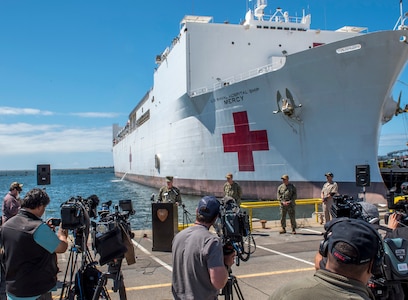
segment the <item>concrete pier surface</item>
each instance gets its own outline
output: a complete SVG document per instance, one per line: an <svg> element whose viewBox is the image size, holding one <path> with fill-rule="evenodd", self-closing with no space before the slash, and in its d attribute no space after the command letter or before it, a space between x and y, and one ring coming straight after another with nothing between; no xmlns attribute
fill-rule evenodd
<svg viewBox="0 0 408 300"><path fill-rule="evenodd" d="M290 230L285 234L279 234L280 226L280 220L268 221L263 226L260 221L254 220L252 232L256 245L255 251L246 262L240 261L239 266L233 265L232 273L235 277L244 299L266 299L278 287L297 278L303 278L314 274L314 257L319 248L319 244L323 237L324 227L313 218L297 219L298 228L296 234L291 234ZM172 252L152 251L152 233L149 229L145 231L135 231L135 236L132 241L137 259L135 264L128 266L125 259L122 264L122 269L126 289L127 299L173 299L171 292L172 258ZM60 299L61 287L64 277L69 256L69 250L66 253L59 255L59 267L61 271L58 275L59 287L53 294L53 299ZM112 299L120 299L119 294L112 291L113 281L109 278L106 286ZM98 267L102 272L106 271L106 266ZM239 299L234 291L233 298ZM80 263L80 256L77 257L78 263ZM219 299L224 299L224 296L219 296ZM95 254L90 249L91 255Z"/></svg>

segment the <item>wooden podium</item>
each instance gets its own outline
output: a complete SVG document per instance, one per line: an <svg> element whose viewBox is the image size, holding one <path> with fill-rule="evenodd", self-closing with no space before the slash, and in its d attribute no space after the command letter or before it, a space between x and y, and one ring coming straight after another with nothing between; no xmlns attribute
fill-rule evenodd
<svg viewBox="0 0 408 300"><path fill-rule="evenodd" d="M174 237L178 231L178 208L176 204L170 203L152 203L152 228L153 242L152 251L161 251L172 252L172 241Z"/></svg>

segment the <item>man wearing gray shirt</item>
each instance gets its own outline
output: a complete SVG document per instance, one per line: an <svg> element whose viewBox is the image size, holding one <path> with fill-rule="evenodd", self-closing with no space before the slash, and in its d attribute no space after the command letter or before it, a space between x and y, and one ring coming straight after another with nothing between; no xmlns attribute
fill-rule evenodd
<svg viewBox="0 0 408 300"><path fill-rule="evenodd" d="M195 225L183 230L175 236L172 247L173 261L172 284L172 292L175 300L211 300L218 299L219 290L223 288L226 284L229 276L227 267L231 267L234 261L235 252L224 255L222 241L217 235L209 232L209 228L213 225L217 218L219 213L220 202L214 196L205 196L199 202L196 212L196 218Z"/></svg>

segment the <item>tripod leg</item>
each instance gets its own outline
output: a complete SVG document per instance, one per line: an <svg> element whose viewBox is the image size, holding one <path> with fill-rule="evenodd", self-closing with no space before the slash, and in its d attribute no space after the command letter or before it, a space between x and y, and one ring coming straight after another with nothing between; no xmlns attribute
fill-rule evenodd
<svg viewBox="0 0 408 300"><path fill-rule="evenodd" d="M235 276L233 278L233 284L234 288L239 300L243 300L244 299L240 288L238 284L238 282Z"/></svg>
<svg viewBox="0 0 408 300"><path fill-rule="evenodd" d="M106 274L103 274L99 279L98 284L93 295L92 300L97 300L99 299L101 295L105 294L106 299L110 299L105 287L107 280L107 278Z"/></svg>
<svg viewBox="0 0 408 300"><path fill-rule="evenodd" d="M119 293L119 299L122 300L127 300L126 289L125 290L124 279L123 274L121 270L117 270L111 273L110 274L111 279L112 278L114 282L113 291L116 292L118 291Z"/></svg>
<svg viewBox="0 0 408 300"><path fill-rule="evenodd" d="M119 292L119 299L122 300L127 300L126 289L125 290L124 278L123 274L121 270L122 262L123 259L121 258L114 263L109 265L108 272L108 277L113 279L113 291L115 292Z"/></svg>
<svg viewBox="0 0 408 300"><path fill-rule="evenodd" d="M127 300L126 289L125 290L124 280L122 272L120 272L119 289L119 296L120 300Z"/></svg>
<svg viewBox="0 0 408 300"><path fill-rule="evenodd" d="M239 300L244 300L244 298L240 288L238 284L238 282L235 276L231 274L230 274L226 285L225 286L222 291L222 296L223 294L225 298L223 299L228 300L233 300L234 298L234 290Z"/></svg>
<svg viewBox="0 0 408 300"><path fill-rule="evenodd" d="M107 286L104 286L101 293L102 299L110 300L111 298L106 287Z"/></svg>
<svg viewBox="0 0 408 300"><path fill-rule="evenodd" d="M63 284L61 289L60 300L68 300L73 299L74 295L72 286L73 282L73 279L76 260L76 257L73 252L72 249L69 255L68 261L65 272ZM70 271L70 281L67 281L68 271Z"/></svg>
<svg viewBox="0 0 408 300"><path fill-rule="evenodd" d="M224 299L226 300L230 300L233 299L232 281L232 277L230 276L229 276L226 284L222 291L222 295L224 295Z"/></svg>
<svg viewBox="0 0 408 300"><path fill-rule="evenodd" d="M64 293L66 286L66 280L67 274L71 259L72 253L73 252L70 252L67 265L64 277L63 284L61 290L60 298L59 299L61 300L66 299L66 295L65 297Z"/></svg>

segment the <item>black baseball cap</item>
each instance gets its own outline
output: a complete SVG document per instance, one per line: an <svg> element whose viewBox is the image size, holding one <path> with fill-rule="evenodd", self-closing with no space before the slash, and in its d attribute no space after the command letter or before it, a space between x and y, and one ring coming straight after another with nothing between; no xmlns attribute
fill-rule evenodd
<svg viewBox="0 0 408 300"><path fill-rule="evenodd" d="M220 203L215 196L205 196L199 201L197 209L198 213L199 214L207 218L213 218L218 215L219 211Z"/></svg>
<svg viewBox="0 0 408 300"><path fill-rule="evenodd" d="M343 218L341 219L334 219L325 225L326 230L330 227L331 235L329 232L329 240L328 251L338 260L344 263L361 264L367 263L375 258L379 250L379 236L376 234L375 229L371 224L363 220L355 219ZM343 242L348 244L356 251L357 255L356 257L349 257L334 246L339 242Z"/></svg>

